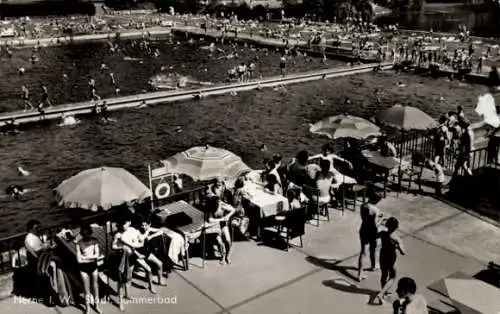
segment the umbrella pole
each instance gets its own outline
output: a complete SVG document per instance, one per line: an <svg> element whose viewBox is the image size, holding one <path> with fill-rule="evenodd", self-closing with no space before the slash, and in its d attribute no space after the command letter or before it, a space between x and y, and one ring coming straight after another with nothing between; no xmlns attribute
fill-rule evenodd
<svg viewBox="0 0 500 314"><path fill-rule="evenodd" d="M399 154L400 156L400 160L398 168L398 186L397 197L399 197L399 194L401 193L402 185L402 181L401 183L402 177L402 172L401 174L402 168L403 154L404 142L403 140L400 144L400 150ZM403 139L405 139L404 134L405 136L405 132L403 129Z"/></svg>
<svg viewBox="0 0 500 314"><path fill-rule="evenodd" d="M148 164L148 171L149 183L151 194L151 198L150 202L151 206L151 212L153 212L155 208L154 207L154 199L153 190L152 179L152 175L151 164Z"/></svg>

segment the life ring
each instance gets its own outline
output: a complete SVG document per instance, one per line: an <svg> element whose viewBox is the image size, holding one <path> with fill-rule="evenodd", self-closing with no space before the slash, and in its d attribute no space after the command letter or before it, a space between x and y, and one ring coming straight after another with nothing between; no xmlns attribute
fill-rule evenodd
<svg viewBox="0 0 500 314"><path fill-rule="evenodd" d="M162 183L158 184L155 190L155 196L159 199L163 199L169 196L170 194L170 185L166 183Z"/></svg>

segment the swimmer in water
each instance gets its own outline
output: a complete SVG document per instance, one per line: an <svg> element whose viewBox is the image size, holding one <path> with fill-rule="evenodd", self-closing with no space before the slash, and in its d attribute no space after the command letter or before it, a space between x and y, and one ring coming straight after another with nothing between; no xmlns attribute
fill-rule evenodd
<svg viewBox="0 0 500 314"><path fill-rule="evenodd" d="M15 122L15 119L13 118L9 119L2 128L2 133L10 135L13 134L18 134L19 132L19 131Z"/></svg>
<svg viewBox="0 0 500 314"><path fill-rule="evenodd" d="M137 107L137 109L140 109L147 108L147 104L145 100L143 100Z"/></svg>
<svg viewBox="0 0 500 314"><path fill-rule="evenodd" d="M114 76L114 73L112 72L110 72L109 75L111 82L111 83L115 88L116 86L116 80Z"/></svg>
<svg viewBox="0 0 500 314"><path fill-rule="evenodd" d="M5 194L13 198L17 199L28 191L29 190L25 189L21 186L13 184L12 184L8 186L5 191Z"/></svg>
<svg viewBox="0 0 500 314"><path fill-rule="evenodd" d="M75 118L74 116L70 115L66 116L66 115L64 112L61 116L61 122L57 125L60 126L69 126L78 124L80 121Z"/></svg>

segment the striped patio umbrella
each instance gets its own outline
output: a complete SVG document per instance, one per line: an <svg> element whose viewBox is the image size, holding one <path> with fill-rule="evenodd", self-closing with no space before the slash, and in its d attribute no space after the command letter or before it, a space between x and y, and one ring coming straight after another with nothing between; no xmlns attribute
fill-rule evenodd
<svg viewBox="0 0 500 314"><path fill-rule="evenodd" d="M310 132L312 133L325 135L332 139L346 138L365 139L371 136L375 136L380 134L380 128L363 118L349 115L336 115L338 116L333 116L320 121L310 126Z"/></svg>
<svg viewBox="0 0 500 314"><path fill-rule="evenodd" d="M106 167L100 167L83 171L68 179L62 182L58 187L53 190L54 195L59 205L68 208L80 208L95 211L100 209L107 210L113 207L129 202L138 200L140 201L151 196L151 190L133 175L124 169L120 168Z"/></svg>
<svg viewBox="0 0 500 314"><path fill-rule="evenodd" d="M417 108L409 106L395 105L388 109L380 111L377 115L377 119L382 123L391 127L403 130L422 130L422 131L434 128L438 126L438 123L434 119L424 112Z"/></svg>
<svg viewBox="0 0 500 314"><path fill-rule="evenodd" d="M430 289L440 293L450 298L454 306L458 309L460 313L475 314L498 314L500 307L500 298L497 297L500 295L500 290L496 287L461 272L457 272L445 278L440 280L429 286Z"/></svg>
<svg viewBox="0 0 500 314"><path fill-rule="evenodd" d="M232 179L252 170L238 156L231 152L224 149L214 147L208 146L201 146L193 147L183 152L177 154L163 161L162 162L170 173L175 173L184 174L196 180L202 181L209 180L219 177L226 179Z"/></svg>

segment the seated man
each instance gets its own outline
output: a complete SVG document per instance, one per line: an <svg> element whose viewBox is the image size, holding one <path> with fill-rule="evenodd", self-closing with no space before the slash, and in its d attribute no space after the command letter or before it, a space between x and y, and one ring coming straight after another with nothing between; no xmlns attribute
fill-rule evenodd
<svg viewBox="0 0 500 314"><path fill-rule="evenodd" d="M53 247L47 243L44 243L38 234L41 223L37 220L30 220L27 224L27 230L28 232L25 238L25 246L27 253L28 266L36 275L45 275L50 278L50 282L54 291L57 291L56 277L57 265L58 260L53 254L52 249Z"/></svg>

